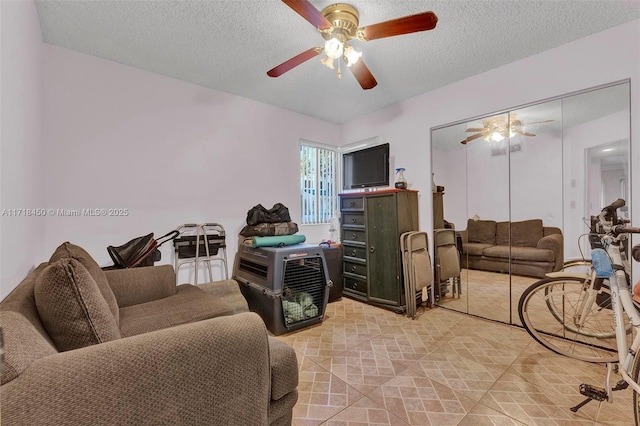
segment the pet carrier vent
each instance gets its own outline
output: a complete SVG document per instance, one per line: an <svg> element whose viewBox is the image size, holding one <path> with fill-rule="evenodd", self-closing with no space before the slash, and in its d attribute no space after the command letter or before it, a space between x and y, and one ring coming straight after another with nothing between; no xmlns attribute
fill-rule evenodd
<svg viewBox="0 0 640 426"><path fill-rule="evenodd" d="M247 259L240 259L239 268L240 270L248 272L264 278L266 278L268 274L268 266L253 262Z"/></svg>

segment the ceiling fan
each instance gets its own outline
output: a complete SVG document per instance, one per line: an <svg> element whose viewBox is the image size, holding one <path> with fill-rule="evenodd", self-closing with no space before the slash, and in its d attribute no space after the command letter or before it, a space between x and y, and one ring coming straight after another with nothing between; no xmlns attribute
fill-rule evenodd
<svg viewBox="0 0 640 426"><path fill-rule="evenodd" d="M553 120L546 120L528 123L524 123L516 117L515 113L508 113L508 120L502 115L487 118L482 121L483 128L468 128L465 132L479 132L474 135L469 136L460 143L465 144L471 141L482 137L487 141L498 142L508 137L512 137L518 134L530 137L536 136L535 134L524 130L525 126L555 121Z"/></svg>
<svg viewBox="0 0 640 426"><path fill-rule="evenodd" d="M349 44L350 40L368 41L388 37L430 30L436 27L438 17L430 11L403 17L359 28L359 13L355 8L347 4L340 3L331 5L320 11L313 6L308 0L281 0L288 6L310 23L316 27L326 41L324 47L314 47L297 55L268 71L267 75L271 77L277 77L324 52L326 56L320 61L330 68L334 69L334 61L338 61L338 78L340 78L340 60L344 61L363 89L371 89L377 85L377 81L361 59L362 53L357 51Z"/></svg>

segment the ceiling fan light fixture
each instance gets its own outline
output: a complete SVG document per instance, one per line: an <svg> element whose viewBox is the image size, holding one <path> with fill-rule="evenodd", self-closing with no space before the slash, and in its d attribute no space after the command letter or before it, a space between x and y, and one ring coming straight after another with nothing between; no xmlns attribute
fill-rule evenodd
<svg viewBox="0 0 640 426"><path fill-rule="evenodd" d="M340 58L342 56L344 49L344 44L338 39L334 37L330 39L325 42L325 53L329 58L334 59Z"/></svg>
<svg viewBox="0 0 640 426"><path fill-rule="evenodd" d="M346 59L347 65L349 67L350 67L358 61L362 56L362 52L359 52L355 50L352 46L348 45L344 48L344 55Z"/></svg>
<svg viewBox="0 0 640 426"><path fill-rule="evenodd" d="M495 142L499 142L505 139L505 137L499 132L498 131L494 131L491 135L490 139Z"/></svg>
<svg viewBox="0 0 640 426"><path fill-rule="evenodd" d="M320 61L322 64L331 69L335 69L334 64L334 62L335 60L327 56L324 56Z"/></svg>

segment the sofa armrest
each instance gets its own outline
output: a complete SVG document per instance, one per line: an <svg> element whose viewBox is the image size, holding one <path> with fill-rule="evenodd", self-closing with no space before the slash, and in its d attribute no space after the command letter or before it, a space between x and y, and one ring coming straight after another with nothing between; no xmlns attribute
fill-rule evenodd
<svg viewBox="0 0 640 426"><path fill-rule="evenodd" d="M110 286L116 298L119 308L121 308L164 298L176 294L176 278L174 270L171 265L154 266L111 270L104 271Z"/></svg>
<svg viewBox="0 0 640 426"><path fill-rule="evenodd" d="M468 232L465 228L465 230L458 231L461 239L461 241L463 244L467 244L468 242Z"/></svg>
<svg viewBox="0 0 640 426"><path fill-rule="evenodd" d="M227 424L267 425L270 394L269 350L266 330L263 321L254 313L242 313L236 315L220 317L121 339L49 356L36 361L18 377L1 388L2 421L8 424L36 424L40 425L83 424L99 425L130 424Z"/></svg>
<svg viewBox="0 0 640 426"><path fill-rule="evenodd" d="M564 259L563 244L563 234L550 234L540 239L537 244L537 249L543 249L552 250L554 253L554 266L553 271L557 271L562 270L563 266Z"/></svg>

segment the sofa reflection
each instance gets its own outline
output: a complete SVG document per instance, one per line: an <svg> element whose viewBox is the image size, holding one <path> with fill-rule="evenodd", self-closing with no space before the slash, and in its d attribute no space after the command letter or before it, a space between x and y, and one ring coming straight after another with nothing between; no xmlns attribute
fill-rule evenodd
<svg viewBox="0 0 640 426"><path fill-rule="evenodd" d="M465 230L460 231L462 246L462 268L496 272L543 278L547 272L561 271L564 257L563 238L562 231L556 227L544 226L542 219L533 219L513 222L509 221L477 220L469 219Z"/></svg>

